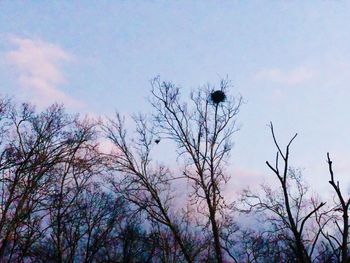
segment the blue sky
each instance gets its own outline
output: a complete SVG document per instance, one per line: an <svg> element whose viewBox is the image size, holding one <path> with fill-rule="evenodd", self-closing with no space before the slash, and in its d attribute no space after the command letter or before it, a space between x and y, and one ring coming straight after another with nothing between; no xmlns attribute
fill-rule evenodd
<svg viewBox="0 0 350 263"><path fill-rule="evenodd" d="M295 132L299 133L292 152L292 163L304 169L306 180L317 189L326 189L328 176L326 162L326 152L330 151L334 158L335 170L348 189L350 146L349 102L350 96L350 2L342 1L57 1L0 1L0 92L22 100L30 101L42 108L55 101L64 102L70 111L109 116L117 109L126 114L151 110L146 101L150 88L149 80L158 75L164 80L172 81L182 87L184 95L200 85L208 83L217 84L221 77L228 76L232 81L231 94L242 94L246 102L239 116L241 131L236 134L235 145L232 155L232 173L234 185L239 185L239 181L253 183L272 176L264 163L274 158L274 150L267 124L272 120L282 143L286 142Z"/></svg>

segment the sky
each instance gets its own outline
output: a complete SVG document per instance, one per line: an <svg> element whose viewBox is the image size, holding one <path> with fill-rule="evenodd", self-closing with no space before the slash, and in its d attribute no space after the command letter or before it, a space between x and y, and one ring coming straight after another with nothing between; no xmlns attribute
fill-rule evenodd
<svg viewBox="0 0 350 263"><path fill-rule="evenodd" d="M245 102L237 119L241 129L234 137L235 145L230 159L231 184L232 190L247 185L253 186L274 176L265 165L266 160L274 160L275 150L268 125L271 120L282 146L297 132L298 136L292 147L291 164L302 169L306 180L314 190L329 191L326 154L329 150L334 162L334 169L345 191L350 189L350 120L349 116L350 82L350 1L148 1L0 1L0 94L12 97L18 101L29 101L41 109L55 102L64 103L68 111L97 116L112 116L116 109L126 115L151 110L146 98L150 95L150 80L157 76L166 81L171 81L181 87L185 97L190 91L208 83L216 85L227 76L232 82L231 95L241 94ZM158 155L171 156L164 147L159 149Z"/></svg>

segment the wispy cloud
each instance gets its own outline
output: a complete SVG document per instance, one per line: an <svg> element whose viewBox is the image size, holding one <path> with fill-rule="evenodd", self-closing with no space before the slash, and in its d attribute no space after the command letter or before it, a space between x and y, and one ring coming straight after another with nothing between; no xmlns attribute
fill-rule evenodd
<svg viewBox="0 0 350 263"><path fill-rule="evenodd" d="M54 102L64 103L66 105L70 107L79 107L83 104L81 102L69 96L59 89L59 86L66 83L66 81L60 67L62 62L68 62L72 60L72 56L60 47L56 45L37 39L33 39L16 37L10 37L9 40L16 48L6 53L6 60L18 70L18 80L24 92L30 95L31 101L40 106L46 106Z"/></svg>
<svg viewBox="0 0 350 263"><path fill-rule="evenodd" d="M315 73L312 69L305 67L300 67L290 70L284 70L277 68L268 69L264 69L256 73L256 78L260 80L266 80L278 83L290 85L295 85L300 84L314 77Z"/></svg>

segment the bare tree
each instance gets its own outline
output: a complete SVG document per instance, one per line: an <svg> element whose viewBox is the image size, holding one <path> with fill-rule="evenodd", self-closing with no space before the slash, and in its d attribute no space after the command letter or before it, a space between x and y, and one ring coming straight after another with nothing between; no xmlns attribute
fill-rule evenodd
<svg viewBox="0 0 350 263"><path fill-rule="evenodd" d="M49 215L45 218L50 223L47 229L50 233L51 240L53 244L54 252L56 260L60 262L65 261L65 259L72 260L78 252L79 244L85 233L82 225L83 221L81 213L81 207L79 203L81 196L85 193L87 188L92 182L92 178L101 174L101 159L97 151L97 144L95 140L96 135L95 128L96 124L85 121L81 121L75 120L72 125L73 132L68 138L66 144L68 148L65 154L65 157L60 164L56 165L55 170L49 175L52 179L50 190L47 210Z"/></svg>
<svg viewBox="0 0 350 263"><path fill-rule="evenodd" d="M149 118L143 115L134 116L135 132L131 132L118 112L115 118L102 125L103 133L115 145L111 154L102 154L98 147L100 125L96 122L66 114L62 106L54 105L39 113L32 105L24 104L18 107L6 99L0 99L0 262L205 262L298 262L302 263L321 262L333 262L350 263L349 247L349 214L350 198L346 197L334 175L332 159L327 153L327 160L330 177L329 183L335 193L332 204L321 202L311 193L307 184L303 181L301 170L290 166L290 148L297 135L293 136L284 149L278 144L272 123L270 127L273 140L277 152L274 163L265 162L277 180L277 187L263 185L260 191L245 190L241 200L236 200L235 205L226 203L223 191L230 177L227 170L233 135L238 130L236 120L242 101L241 97L228 97L229 82L223 80L218 88L209 85L192 93L188 101L180 96L180 88L169 82L161 82L158 77L152 81L152 95L150 101L155 113ZM179 169L174 173L166 166L154 160L153 150L166 139L176 143L176 159ZM191 187L185 200L175 192L175 182ZM240 224L240 219L248 216L254 225L254 231L250 224ZM179 209L177 201L184 203Z"/></svg>
<svg viewBox="0 0 350 263"><path fill-rule="evenodd" d="M179 151L179 155L186 158L186 167L183 174L190 181L193 188L192 201L197 204L197 210L207 218L211 226L211 232L213 236L216 258L218 262L223 262L222 247L220 239L220 218L226 207L222 190L224 186L228 181L229 177L225 169L227 158L232 147L232 135L237 130L236 121L236 117L242 102L242 98L227 97L226 93L229 86L229 82L225 80L221 81L219 89L215 91L215 87L209 86L199 90L191 95L191 105L184 103L180 97L180 89L173 84L168 82L162 82L157 78L152 81L153 90L152 88L153 99L151 100L153 108L156 110L155 117L155 122L158 132L161 137L169 139L177 143Z"/></svg>
<svg viewBox="0 0 350 263"><path fill-rule="evenodd" d="M43 204L47 196L51 178L47 175L55 169L56 165L63 161L68 148L67 138L61 135L71 120L64 118L64 114L61 107L53 106L46 111L40 114L35 114L34 109L25 103L18 112L14 107L11 111L7 120L8 128L8 135L3 145L1 163L1 196L0 205L1 209L0 218L0 231L2 239L0 245L0 258L7 254L10 261L14 253L24 254L26 249L22 246L18 249L17 245L23 244L21 237L25 239L25 248L30 247L31 237L40 237L40 234L32 232L38 230L39 223L43 216Z"/></svg>
<svg viewBox="0 0 350 263"><path fill-rule="evenodd" d="M322 229L316 222L316 218L317 212L326 204L313 198L308 197L308 188L302 180L300 171L291 168L289 163L290 151L290 146L297 134L294 135L287 145L283 152L276 139L272 123L270 127L274 143L277 149L274 166L267 161L266 163L276 176L280 186L276 192L272 188L267 186L263 186L263 197L249 190L245 190L243 202L249 206L249 211L254 210L260 212L267 212L268 218L265 220L272 225L272 230L287 243L286 253L290 248L293 252L292 256L300 262L312 262L313 255L317 246ZM282 160L282 168L280 162L280 157Z"/></svg>
<svg viewBox="0 0 350 263"><path fill-rule="evenodd" d="M329 183L334 190L337 198L336 205L332 210L333 214L328 221L334 222L335 229L328 231L323 231L323 235L327 241L332 251L332 255L336 255L338 262L345 263L350 262L349 247L349 214L350 198L346 198L342 192L340 188L339 181L335 181L333 168L333 164L331 159L329 153L327 153L327 161L330 175L330 179ZM342 227L338 222L340 219L342 222ZM341 216L338 216L340 212ZM336 234L339 233L339 235Z"/></svg>
<svg viewBox="0 0 350 263"><path fill-rule="evenodd" d="M24 103L19 109L12 105L2 121L2 129L6 134L1 141L0 173L0 258L2 262L22 261L35 255L34 251L39 249L41 243L45 240L47 245L50 236L54 244L51 249L57 262L61 262L66 258L73 257L78 249L78 242L82 234L80 225L79 208L76 201L93 177L98 175L101 168L99 155L96 150L96 124L85 120L81 121L77 117L66 114L61 106L55 105L40 113L36 113L33 107ZM44 259L44 254L39 255Z"/></svg>
<svg viewBox="0 0 350 263"><path fill-rule="evenodd" d="M152 145L154 140L152 132L150 132L147 123L143 117L135 118L138 138L128 140L123 120L118 113L115 120L110 120L109 124L104 127L108 137L113 142L117 149L114 155L111 155L111 162L117 164L111 166L122 174L121 180L112 179L112 183L116 191L123 194L126 199L133 204L140 210L146 212L147 216L152 222L156 222L168 228L171 232L176 242L180 248L186 261L191 263L194 260L181 232L180 228L176 222L175 216L171 211L171 194L170 181L173 179L168 169L163 166L156 165L152 165L150 153L151 154Z"/></svg>

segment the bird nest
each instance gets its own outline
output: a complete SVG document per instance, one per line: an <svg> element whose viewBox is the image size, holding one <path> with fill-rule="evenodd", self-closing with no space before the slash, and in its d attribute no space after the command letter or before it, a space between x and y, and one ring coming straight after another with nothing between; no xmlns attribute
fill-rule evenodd
<svg viewBox="0 0 350 263"><path fill-rule="evenodd" d="M210 95L211 100L214 104L218 104L225 101L226 97L226 94L221 90L215 90L217 91L213 91Z"/></svg>

